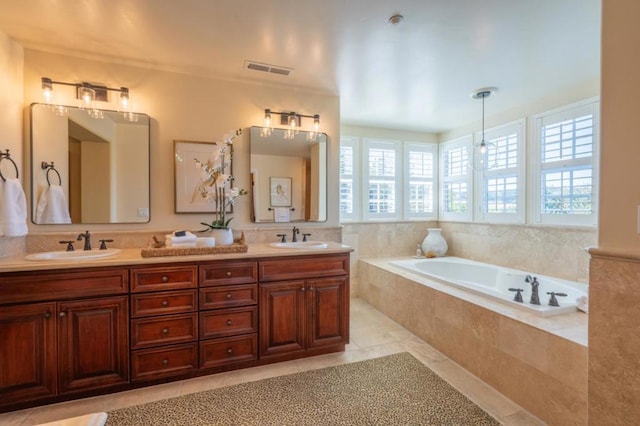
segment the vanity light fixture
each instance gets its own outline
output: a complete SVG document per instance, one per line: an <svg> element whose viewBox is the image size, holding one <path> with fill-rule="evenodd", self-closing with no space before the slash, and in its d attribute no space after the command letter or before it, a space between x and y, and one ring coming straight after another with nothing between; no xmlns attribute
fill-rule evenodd
<svg viewBox="0 0 640 426"><path fill-rule="evenodd" d="M280 115L280 124L288 127L285 132L285 139L293 139L298 132L302 122L302 118L309 118L313 119L313 128L314 130L308 133L307 138L311 137L314 140L320 128L320 114L309 115L301 114L294 112L281 112L273 111L270 109L265 109L265 118L263 131L261 131L261 135L266 137L272 134L273 128L273 124L272 115Z"/></svg>
<svg viewBox="0 0 640 426"><path fill-rule="evenodd" d="M104 118L103 112L94 105L96 101L108 102L108 91L119 92L119 104L118 111L123 113L124 118L128 121L138 121L138 115L130 111L131 107L129 89L125 87L115 88L92 84L87 82L77 83L72 83L60 81L55 81L47 77L42 77L41 81L44 99L46 104L52 107L57 115L66 115L68 112L66 107L60 105L56 105L54 101L54 94L53 85L62 85L76 87L76 96L79 101L79 108L86 111L92 118Z"/></svg>
<svg viewBox="0 0 640 426"><path fill-rule="evenodd" d="M485 139L485 98L489 97L491 94L497 90L495 87L485 87L487 88L482 88L475 91L471 96L475 99L482 99L482 134L481 143L479 144L480 152L483 156L486 152L487 146Z"/></svg>

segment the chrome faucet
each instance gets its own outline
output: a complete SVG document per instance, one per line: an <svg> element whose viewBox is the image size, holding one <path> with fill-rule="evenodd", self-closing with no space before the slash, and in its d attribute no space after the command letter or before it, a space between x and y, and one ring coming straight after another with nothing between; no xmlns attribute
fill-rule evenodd
<svg viewBox="0 0 640 426"><path fill-rule="evenodd" d="M84 233L78 234L77 241L82 241L80 240L84 239L84 249L82 250L88 251L92 249L91 246L91 236L88 230Z"/></svg>
<svg viewBox="0 0 640 426"><path fill-rule="evenodd" d="M539 286L539 282L537 281L537 277L531 277L531 275L527 275L525 278L525 282L530 283L532 288L532 292L530 300L530 304L539 305L540 305L539 295L538 292Z"/></svg>
<svg viewBox="0 0 640 426"><path fill-rule="evenodd" d="M297 242L297 235L298 235L300 231L299 230L296 226L294 226L292 232L292 242Z"/></svg>

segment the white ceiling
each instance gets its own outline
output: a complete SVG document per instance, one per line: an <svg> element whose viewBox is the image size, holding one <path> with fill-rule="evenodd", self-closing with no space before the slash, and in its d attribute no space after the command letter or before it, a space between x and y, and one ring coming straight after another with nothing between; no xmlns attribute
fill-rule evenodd
<svg viewBox="0 0 640 426"><path fill-rule="evenodd" d="M487 99L487 115L511 109L560 91L597 81L600 73L600 0L317 0L87 0L1 0L0 5L0 29L24 47L214 77L260 80L296 87L311 88L340 95L342 123L438 132L479 121L480 102L469 97L474 90L486 86L498 86L497 94ZM288 78L244 69L246 59L295 69ZM404 21L395 27L386 20L396 12L405 16Z"/></svg>

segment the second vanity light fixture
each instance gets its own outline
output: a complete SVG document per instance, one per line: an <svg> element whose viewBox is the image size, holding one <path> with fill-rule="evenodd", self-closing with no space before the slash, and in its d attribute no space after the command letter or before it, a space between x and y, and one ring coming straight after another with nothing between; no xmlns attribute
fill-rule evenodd
<svg viewBox="0 0 640 426"><path fill-rule="evenodd" d="M315 140L319 131L320 125L320 114L309 115L301 114L294 112L281 112L273 111L270 109L265 109L265 118L264 116L265 123L263 131L261 132L262 136L271 136L273 129L272 115L280 115L280 124L288 126L287 127L284 138L287 139L293 139L298 133L301 126L302 118L313 118L313 131L307 132L307 140Z"/></svg>
<svg viewBox="0 0 640 426"><path fill-rule="evenodd" d="M59 81L55 81L47 77L42 77L41 80L43 93L46 104L51 106L58 115L67 115L68 111L65 106L53 104L53 85L62 85L76 87L76 95L79 100L79 109L87 111L88 115L93 118L100 119L104 117L103 112L95 106L95 101L108 101L108 92L113 91L119 93L118 111L122 113L125 120L132 122L138 121L138 115L132 112L131 113L130 96L128 87L112 88L100 85L95 85L87 82L77 83L72 83Z"/></svg>

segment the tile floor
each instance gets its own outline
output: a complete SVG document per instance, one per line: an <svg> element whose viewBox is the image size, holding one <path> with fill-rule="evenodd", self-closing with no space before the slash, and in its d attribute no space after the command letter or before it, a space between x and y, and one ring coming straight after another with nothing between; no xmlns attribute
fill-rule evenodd
<svg viewBox="0 0 640 426"><path fill-rule="evenodd" d="M344 353L331 354L212 375L113 394L1 414L0 425L33 425L101 411L107 411L180 395L282 375L368 359L405 351L410 353L464 394L503 424L521 426L545 424L469 373L442 354L360 299L351 299L351 342Z"/></svg>

